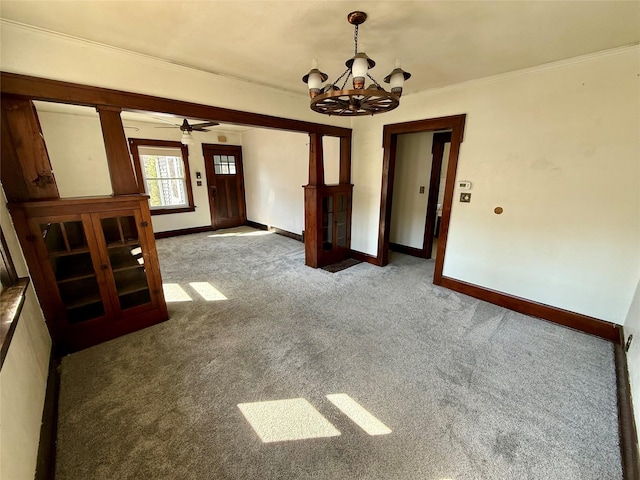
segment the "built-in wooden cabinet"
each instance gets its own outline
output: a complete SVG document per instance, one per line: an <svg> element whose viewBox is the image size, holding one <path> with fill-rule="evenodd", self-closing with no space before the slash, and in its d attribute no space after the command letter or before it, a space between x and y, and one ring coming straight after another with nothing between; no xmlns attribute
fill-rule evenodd
<svg viewBox="0 0 640 480"><path fill-rule="evenodd" d="M307 220L305 234L305 245L307 265L317 268L336 263L350 257L352 193L353 185L349 184L340 184L336 185L305 186L306 215L317 212L317 221ZM310 228L314 223L318 224L318 231Z"/></svg>
<svg viewBox="0 0 640 480"><path fill-rule="evenodd" d="M10 208L48 325L61 353L78 350L168 319L146 194L126 196L52 200L10 204Z"/></svg>

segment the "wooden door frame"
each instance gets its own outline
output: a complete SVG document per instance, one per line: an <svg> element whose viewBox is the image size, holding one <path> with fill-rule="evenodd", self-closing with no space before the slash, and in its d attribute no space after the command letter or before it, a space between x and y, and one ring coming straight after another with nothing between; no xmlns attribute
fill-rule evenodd
<svg viewBox="0 0 640 480"><path fill-rule="evenodd" d="M246 198L244 180L244 174L242 154L242 147L238 145L212 144L202 143L203 158L205 166L205 172L207 187L207 193L209 205L211 221L211 225L214 230L220 228L227 228L225 227L219 227L216 223L215 207L211 191L210 179L213 179L215 172L213 168L213 164L207 163L207 150L224 150L233 151L239 160L236 164L236 178L239 182L238 189L242 196L241 209L240 216L242 220L242 224L245 224L247 220L246 205Z"/></svg>
<svg viewBox="0 0 640 480"><path fill-rule="evenodd" d="M451 142L451 132L434 133L432 144L432 161L425 224L425 229L423 243L423 248L424 258L431 259L434 234L437 218L437 203L440 184L444 152L444 145Z"/></svg>
<svg viewBox="0 0 640 480"><path fill-rule="evenodd" d="M457 115L388 125L383 126L383 145L384 151L378 245L377 259L380 266L386 266L389 262L389 244L393 190L395 171L397 140L399 134L446 130L451 130L451 143L442 213L433 283L441 284L451 210L459 152L463 138L466 114Z"/></svg>

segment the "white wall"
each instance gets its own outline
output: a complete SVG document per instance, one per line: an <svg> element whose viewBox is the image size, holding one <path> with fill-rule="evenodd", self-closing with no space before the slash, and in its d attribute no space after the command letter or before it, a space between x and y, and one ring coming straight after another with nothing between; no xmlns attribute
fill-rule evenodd
<svg viewBox="0 0 640 480"><path fill-rule="evenodd" d="M639 46L624 48L543 67L406 96L397 110L381 116L354 119L353 162L354 198L352 248L371 254L376 254L382 159L382 126L387 124L466 113L465 139L460 152L457 179L473 181L471 204L453 203L444 271L446 276L612 322L624 323L640 266L640 171ZM500 217L492 212L497 205L505 209Z"/></svg>
<svg viewBox="0 0 640 480"><path fill-rule="evenodd" d="M309 138L308 134L263 129L252 129L242 134L245 187L248 220L295 233L301 234L304 229L304 192L302 187L308 183ZM325 137L323 141L323 147L325 170L325 184L339 183L339 138Z"/></svg>
<svg viewBox="0 0 640 480"><path fill-rule="evenodd" d="M0 373L0 478L10 480L30 480L34 478L46 387L51 346L51 340L33 288L29 286L24 306ZM27 269L12 223L5 205L4 191L0 197L0 209L2 229L19 277L27 276Z"/></svg>
<svg viewBox="0 0 640 480"><path fill-rule="evenodd" d="M628 312L624 326L626 341L630 334L634 336L629 350L627 353L627 357L635 419L637 427L640 427L640 278L636 283L635 293ZM638 430L639 439L640 444L640 430Z"/></svg>
<svg viewBox="0 0 640 480"><path fill-rule="evenodd" d="M402 245L422 249L424 241L424 234L432 161L432 154L433 132L422 132L398 135L391 219L390 234L390 241ZM422 185L424 192L420 195L419 190Z"/></svg>
<svg viewBox="0 0 640 480"><path fill-rule="evenodd" d="M111 195L113 191L111 185L100 121L96 110L85 106L86 115L67 114L38 110L38 116L59 193L61 198L104 195Z"/></svg>

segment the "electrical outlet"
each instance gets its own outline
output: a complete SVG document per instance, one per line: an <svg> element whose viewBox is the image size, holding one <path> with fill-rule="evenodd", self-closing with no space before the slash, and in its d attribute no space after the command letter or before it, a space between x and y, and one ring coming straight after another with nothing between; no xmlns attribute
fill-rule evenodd
<svg viewBox="0 0 640 480"><path fill-rule="evenodd" d="M465 203L470 203L471 195L471 193L460 193L460 202Z"/></svg>
<svg viewBox="0 0 640 480"><path fill-rule="evenodd" d="M197 182L197 186L202 186L202 181L198 180Z"/></svg>
<svg viewBox="0 0 640 480"><path fill-rule="evenodd" d="M420 186L419 189L419 194L424 194L425 192L425 188L424 186Z"/></svg>

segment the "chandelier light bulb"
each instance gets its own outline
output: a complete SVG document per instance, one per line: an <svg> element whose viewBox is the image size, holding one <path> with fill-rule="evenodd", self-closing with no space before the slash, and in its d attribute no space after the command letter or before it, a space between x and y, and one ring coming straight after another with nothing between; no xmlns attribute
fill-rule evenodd
<svg viewBox="0 0 640 480"><path fill-rule="evenodd" d="M393 71L386 77L384 79L385 82L390 84L391 92L399 97L402 95L403 88L405 80L411 77L411 74L402 70L400 66L401 64L400 60L396 58L395 63L395 67Z"/></svg>
<svg viewBox="0 0 640 480"><path fill-rule="evenodd" d="M312 61L312 67L310 71L303 78L303 82L307 83L309 90L310 97L313 98L321 93L323 86L323 82L327 80L328 76L322 72L317 69L318 61L314 58Z"/></svg>
<svg viewBox="0 0 640 480"><path fill-rule="evenodd" d="M365 78L368 68L368 66L366 58L360 57L356 57L353 64L352 68L353 82L354 88L358 89L362 89L364 86Z"/></svg>

